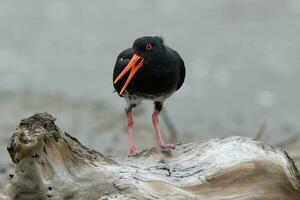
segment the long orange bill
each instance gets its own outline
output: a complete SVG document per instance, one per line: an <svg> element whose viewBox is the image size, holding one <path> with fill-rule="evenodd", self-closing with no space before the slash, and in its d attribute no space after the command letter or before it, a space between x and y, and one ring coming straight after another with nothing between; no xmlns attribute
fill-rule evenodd
<svg viewBox="0 0 300 200"><path fill-rule="evenodd" d="M126 89L132 79L137 72L143 65L143 63L144 59L136 54L135 53L128 64L118 76L114 81L114 85L115 84L130 70L130 73L128 77L119 94L121 95Z"/></svg>

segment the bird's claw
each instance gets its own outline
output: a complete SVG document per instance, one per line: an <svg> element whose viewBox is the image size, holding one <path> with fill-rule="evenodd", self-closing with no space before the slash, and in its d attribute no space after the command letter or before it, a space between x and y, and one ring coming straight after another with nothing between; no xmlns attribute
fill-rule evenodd
<svg viewBox="0 0 300 200"><path fill-rule="evenodd" d="M165 148L170 148L174 149L176 145L174 144L160 144L160 147L164 149Z"/></svg>
<svg viewBox="0 0 300 200"><path fill-rule="evenodd" d="M128 153L128 156L133 156L138 153L137 152L136 146L131 146Z"/></svg>

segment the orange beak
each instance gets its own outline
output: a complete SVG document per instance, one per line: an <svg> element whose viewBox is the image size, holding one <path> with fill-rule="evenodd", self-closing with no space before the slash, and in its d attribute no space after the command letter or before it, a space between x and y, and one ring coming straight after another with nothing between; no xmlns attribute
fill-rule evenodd
<svg viewBox="0 0 300 200"><path fill-rule="evenodd" d="M129 63L128 64L118 76L114 81L114 85L115 84L130 70L130 73L128 77L119 94L121 95L126 89L129 84L134 76L143 65L144 58L141 57L135 54L134 54Z"/></svg>

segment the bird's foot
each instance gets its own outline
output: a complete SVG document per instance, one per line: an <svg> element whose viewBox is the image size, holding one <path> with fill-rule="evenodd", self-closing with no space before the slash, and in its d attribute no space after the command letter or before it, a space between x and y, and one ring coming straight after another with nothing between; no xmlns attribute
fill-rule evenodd
<svg viewBox="0 0 300 200"><path fill-rule="evenodd" d="M128 154L128 156L135 156L133 155L137 154L137 150L135 145L134 145L130 147Z"/></svg>
<svg viewBox="0 0 300 200"><path fill-rule="evenodd" d="M160 144L160 147L164 149L165 148L170 148L174 149L176 145L174 144Z"/></svg>

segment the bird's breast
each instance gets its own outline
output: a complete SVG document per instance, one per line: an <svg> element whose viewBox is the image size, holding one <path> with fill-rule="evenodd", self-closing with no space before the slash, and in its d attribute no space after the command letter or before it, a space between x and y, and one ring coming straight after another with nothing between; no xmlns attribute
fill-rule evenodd
<svg viewBox="0 0 300 200"><path fill-rule="evenodd" d="M167 93L173 92L176 88L176 87L178 80L178 74L177 76L176 70L170 70L173 68L169 67L149 66L145 66L138 72L132 81L129 88L134 94L134 92L141 93L148 95L158 95L162 94L167 95Z"/></svg>

